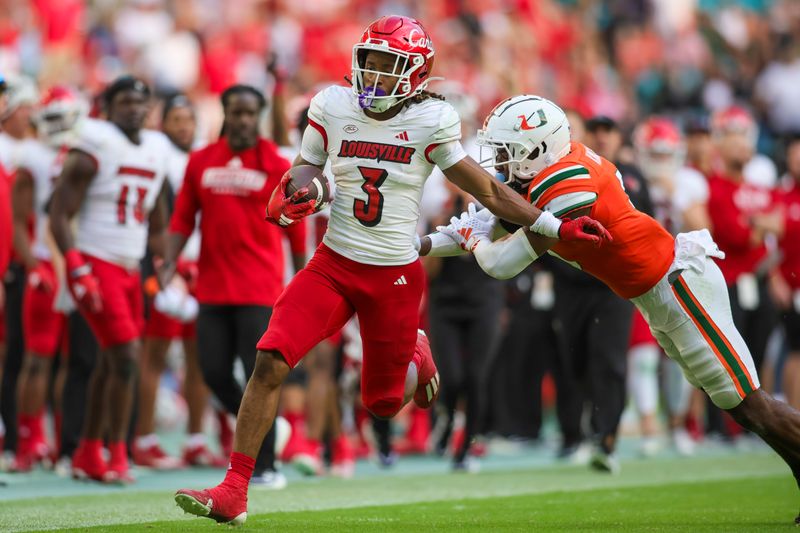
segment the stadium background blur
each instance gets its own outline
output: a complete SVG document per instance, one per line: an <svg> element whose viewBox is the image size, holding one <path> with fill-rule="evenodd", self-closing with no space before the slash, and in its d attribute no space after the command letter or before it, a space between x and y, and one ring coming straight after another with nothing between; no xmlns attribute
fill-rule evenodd
<svg viewBox="0 0 800 533"><path fill-rule="evenodd" d="M278 85L286 100L286 123L294 127L315 91L329 83L343 83L350 70L352 46L368 22L387 12L417 17L426 26L437 46L434 74L459 83L473 100L473 129L499 100L522 92L540 94L588 118L603 114L618 122L627 136L641 121L654 114L666 115L682 126L705 129L710 113L738 103L752 112L759 126L758 151L774 163L767 171L762 183L776 188L785 169L785 141L800 131L800 3L790 0L546 0L378 1L132 0L125 2L106 0L4 0L0 2L0 70L7 78L22 75L35 79L40 91L57 83L78 87L91 99L119 74L132 73L149 82L158 98L182 91L196 105L199 121L198 138L207 141L217 138L222 116L218 95L233 83L246 83L262 89L269 99ZM542 407L531 397L531 406L519 407L532 417L528 428L498 430L488 419L486 434L537 439ZM500 322L505 335L515 335L511 313L520 303L520 292L530 291L530 283L513 280L506 285L508 297ZM768 362L775 377L763 379L772 392L780 393L786 348L778 341ZM492 380L491 405L504 405L505 382L498 378ZM147 125L158 130L161 115L156 104ZM273 56L277 63L280 81L265 68ZM546 405L552 405L552 391L545 386ZM540 377L547 372L547 364L533 372ZM430 442L421 449L412 445L411 451L429 451ZM265 131L272 129L265 116Z"/></svg>

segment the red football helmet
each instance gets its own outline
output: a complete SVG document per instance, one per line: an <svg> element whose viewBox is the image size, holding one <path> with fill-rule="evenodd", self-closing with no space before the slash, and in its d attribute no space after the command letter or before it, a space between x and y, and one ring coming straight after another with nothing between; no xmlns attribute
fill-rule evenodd
<svg viewBox="0 0 800 533"><path fill-rule="evenodd" d="M37 129L42 140L54 147L58 147L66 143L72 134L76 125L88 112L87 102L74 90L68 87L58 85L52 87L46 91L41 99L35 118Z"/></svg>
<svg viewBox="0 0 800 533"><path fill-rule="evenodd" d="M682 133L672 121L663 117L651 117L637 127L634 132L633 139L637 163L641 171L648 180L668 178L672 178L684 163L685 153L685 143Z"/></svg>
<svg viewBox="0 0 800 533"><path fill-rule="evenodd" d="M741 133L747 136L754 147L757 139L758 129L755 121L751 113L744 108L739 106L732 106L713 113L711 120L711 128L712 132L715 136L719 136L729 133Z"/></svg>
<svg viewBox="0 0 800 533"><path fill-rule="evenodd" d="M429 35L418 21L409 17L390 15L376 20L367 27L358 43L353 47L352 64L353 89L359 99L362 108L371 108L377 111L383 111L400 102L423 91L429 82L434 60L434 47ZM392 54L396 57L393 71L389 73L365 69L366 57L370 50ZM397 82L389 95L376 86L379 76L388 76L397 78ZM370 86L365 86L364 73L372 74L377 76Z"/></svg>

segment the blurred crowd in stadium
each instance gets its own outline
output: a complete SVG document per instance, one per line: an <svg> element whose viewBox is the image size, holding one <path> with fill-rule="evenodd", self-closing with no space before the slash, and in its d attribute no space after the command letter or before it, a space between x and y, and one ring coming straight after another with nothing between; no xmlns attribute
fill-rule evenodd
<svg viewBox="0 0 800 533"><path fill-rule="evenodd" d="M616 164L634 204L674 232L708 227L728 258L720 264L729 286L736 324L750 346L765 388L800 409L800 72L800 3L790 0L482 0L402 1L322 0L302 2L242 0L18 1L0 1L0 72L5 78L6 109L1 118L0 161L12 182L20 164L16 155L25 143L48 142L48 113L67 121L71 114L102 116L102 90L120 74L131 73L147 81L155 97L147 127L164 130L175 144L198 148L217 139L222 120L221 92L239 82L261 89L270 104L261 128L292 160L307 119L303 113L316 90L349 76L353 44L369 21L387 12L416 16L429 29L436 47L435 75L447 79L430 87L450 100L462 116L465 149L477 158L474 135L486 113L500 100L522 92L543 95L569 110L573 136ZM642 454L653 455L668 441L683 455L712 434L730 442L742 437L742 429L687 384L677 368L664 357L631 305L577 271L545 258L508 283L487 278L469 257L425 260L430 283L422 320L430 335L442 382L442 397L433 413L412 406L394 423L373 419L358 404L358 325L316 348L283 391L282 421L276 428L279 458L315 475L329 462L333 473L350 476L356 459L375 455L388 468L403 453L436 453L452 457L455 469L472 469L472 457L487 453L488 437L531 443L541 438L543 414L554 408L560 433L558 456L615 472L614 450L624 406L637 413ZM97 346L77 312L68 317L69 342L60 343L58 363L45 367L46 405L24 410L37 369L25 360L23 295L36 267L18 247L5 276L5 337L0 406L5 469L26 471L42 461L65 465L78 445L87 388ZM147 326L141 363L138 408L129 436L134 463L163 470L191 465L224 466L232 443L230 406L223 400L209 401L197 366L196 343L192 327L168 332ZM427 185L420 230L423 234L465 209L468 201L437 175ZM190 430L181 459L162 451L156 429L172 429L187 404L176 391L184 391L190 404ZM305 221L308 246L291 243L292 254L311 253L326 219L323 213ZM286 481L277 475L257 477L266 486L281 487ZM73 88L69 96L54 94L54 86ZM286 262L285 280L300 265ZM219 443L206 444L209 431L218 434ZM581 326L565 331L565 316ZM56 424L46 430L42 416Z"/></svg>

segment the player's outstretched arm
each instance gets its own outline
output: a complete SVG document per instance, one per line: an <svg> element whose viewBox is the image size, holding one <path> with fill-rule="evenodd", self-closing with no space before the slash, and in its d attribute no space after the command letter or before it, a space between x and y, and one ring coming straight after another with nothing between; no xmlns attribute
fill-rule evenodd
<svg viewBox="0 0 800 533"><path fill-rule="evenodd" d="M530 204L517 193L490 175L477 163L468 156L443 171L446 177L461 189L471 194L479 202L500 218L529 228L534 232L554 239L567 240L583 240L598 244L612 239L606 229L598 222L588 217L581 217L570 222L568 227L562 228L562 222L551 214L543 211Z"/></svg>

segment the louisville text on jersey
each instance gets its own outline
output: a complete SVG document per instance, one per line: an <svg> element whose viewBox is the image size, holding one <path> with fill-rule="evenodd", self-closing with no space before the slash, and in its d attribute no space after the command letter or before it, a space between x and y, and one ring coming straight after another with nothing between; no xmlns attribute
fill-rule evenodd
<svg viewBox="0 0 800 533"><path fill-rule="evenodd" d="M353 141L343 140L341 144L340 151L337 157L359 158L376 160L377 162L386 161L404 164L410 164L412 157L416 150L414 147L405 147L387 144L355 140Z"/></svg>

